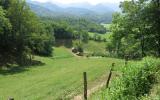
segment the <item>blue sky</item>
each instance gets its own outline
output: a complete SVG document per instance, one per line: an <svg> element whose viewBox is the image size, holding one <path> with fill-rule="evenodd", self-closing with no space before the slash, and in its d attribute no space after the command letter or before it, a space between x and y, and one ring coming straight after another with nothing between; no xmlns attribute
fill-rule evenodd
<svg viewBox="0 0 160 100"><path fill-rule="evenodd" d="M87 2L94 5L100 3L119 3L121 1L125 1L123 0L31 0L34 1L43 2L47 2L60 3L65 4L78 3Z"/></svg>

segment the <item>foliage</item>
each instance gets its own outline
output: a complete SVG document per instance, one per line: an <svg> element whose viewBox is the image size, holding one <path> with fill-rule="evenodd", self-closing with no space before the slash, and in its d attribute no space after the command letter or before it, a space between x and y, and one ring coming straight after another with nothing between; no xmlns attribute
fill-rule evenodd
<svg viewBox="0 0 160 100"><path fill-rule="evenodd" d="M75 48L78 52L83 53L84 52L83 48L82 44L83 46L83 44L76 41L74 45L75 45Z"/></svg>
<svg viewBox="0 0 160 100"><path fill-rule="evenodd" d="M156 76L155 76L157 71L159 71L160 61L160 60L155 58L149 57L145 58L144 57L143 61L139 62L132 62L128 65L123 67L122 70L122 76L118 77L114 80L112 81L110 85L110 89L107 89L102 92L103 98L108 98L112 100L126 100L131 99L136 100L134 99L139 99L143 96L147 95L150 91L151 87L152 89L153 84L155 84L156 80Z"/></svg>
<svg viewBox="0 0 160 100"><path fill-rule="evenodd" d="M68 26L64 24L55 24L53 27L54 31L54 35L56 39L71 39L73 36L73 31L70 27L66 27Z"/></svg>
<svg viewBox="0 0 160 100"><path fill-rule="evenodd" d="M88 33L89 35L89 40L93 40L99 42L105 42L109 39L106 37L111 34L109 33L102 34L90 32Z"/></svg>
<svg viewBox="0 0 160 100"><path fill-rule="evenodd" d="M81 42L79 41L78 40L74 40L73 42L73 46L76 46L77 42L79 45L79 43L80 42L81 46L82 46L82 47L84 51L84 53L91 54L94 52L100 52L105 53L105 42L98 42L91 40L90 39L87 43L85 42Z"/></svg>
<svg viewBox="0 0 160 100"><path fill-rule="evenodd" d="M12 48L11 46L13 45L13 42L9 42L9 40L11 40L11 33L10 32L12 28L12 26L9 20L9 19L6 18L6 16L5 12L0 5L0 62L2 62L6 63L7 62L12 62L13 61L9 59L8 61L7 60L8 58L12 58L12 56L8 55L11 51L11 47ZM9 39L8 37L9 37L10 37ZM9 51L6 51L7 50ZM0 64L1 66L1 63Z"/></svg>
<svg viewBox="0 0 160 100"><path fill-rule="evenodd" d="M95 32L103 34L106 33L106 28L102 25L96 23L83 18L73 18L75 17L67 18L69 17L64 18L66 17L62 18L61 17L59 18L44 17L40 18L46 22L47 21L58 24L65 25L66 28L66 26L68 27L73 29L71 30L75 30L78 31L78 32L82 30L84 31L91 32Z"/></svg>
<svg viewBox="0 0 160 100"><path fill-rule="evenodd" d="M160 19L159 13L160 5L158 1L150 0L133 0L131 1L126 1L122 2L120 6L123 12L124 13L116 13L113 15L113 19L111 27L110 27L113 34L112 33L111 41L109 44L109 51L114 53L115 54L119 57L124 57L125 54L130 55L131 58L139 58L150 55L157 56L159 56L160 54L160 43L159 36L160 31L158 27Z"/></svg>
<svg viewBox="0 0 160 100"><path fill-rule="evenodd" d="M24 65L27 61L28 60L30 55L35 54L49 55L52 53L53 37L51 34L52 33L47 32L45 28L38 18L37 17L30 9L26 4L25 0L0 0L0 17L1 21L0 30L0 39L0 62L1 62L0 66L8 64L12 64L16 63L20 65Z"/></svg>

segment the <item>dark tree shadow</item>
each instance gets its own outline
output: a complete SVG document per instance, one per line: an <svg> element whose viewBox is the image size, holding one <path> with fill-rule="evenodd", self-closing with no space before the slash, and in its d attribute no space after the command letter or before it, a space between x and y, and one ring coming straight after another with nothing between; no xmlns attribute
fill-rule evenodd
<svg viewBox="0 0 160 100"><path fill-rule="evenodd" d="M46 64L40 61L34 60L32 60L31 64L27 66L23 66L26 67L33 66L31 67L35 66L33 67L38 66L42 66Z"/></svg>
<svg viewBox="0 0 160 100"><path fill-rule="evenodd" d="M17 66L15 66L10 68L4 69L0 69L0 75L13 75L14 74L23 72L29 70L23 67Z"/></svg>
<svg viewBox="0 0 160 100"><path fill-rule="evenodd" d="M24 72L29 70L29 68L35 67L39 67L44 65L46 64L40 61L32 60L33 61L29 64L21 66L17 65L9 65L4 67L0 69L0 75L11 75Z"/></svg>
<svg viewBox="0 0 160 100"><path fill-rule="evenodd" d="M72 39L56 39L55 41L55 45L56 47L65 46L66 48L70 48L74 46L73 45Z"/></svg>

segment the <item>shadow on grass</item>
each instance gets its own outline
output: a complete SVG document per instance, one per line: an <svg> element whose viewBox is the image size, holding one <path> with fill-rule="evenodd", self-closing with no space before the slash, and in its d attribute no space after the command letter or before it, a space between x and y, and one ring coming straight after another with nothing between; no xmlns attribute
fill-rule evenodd
<svg viewBox="0 0 160 100"><path fill-rule="evenodd" d="M5 67L1 68L0 71L0 75L11 75L24 72L29 70L29 68L35 67L39 67L44 65L46 64L40 61L32 60L32 63L24 66L12 65Z"/></svg>
<svg viewBox="0 0 160 100"><path fill-rule="evenodd" d="M66 46L64 47L69 48L73 47L73 43L72 39L56 39L55 42L55 47Z"/></svg>

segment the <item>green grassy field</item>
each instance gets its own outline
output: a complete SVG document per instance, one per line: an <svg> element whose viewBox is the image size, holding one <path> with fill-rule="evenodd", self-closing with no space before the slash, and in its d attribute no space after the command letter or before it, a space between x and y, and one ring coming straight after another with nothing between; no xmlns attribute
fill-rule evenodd
<svg viewBox="0 0 160 100"><path fill-rule="evenodd" d="M92 32L88 32L89 36L93 38L95 34L98 36L100 36L102 40L104 39L109 40L111 33L109 32L105 34L94 33Z"/></svg>
<svg viewBox="0 0 160 100"><path fill-rule="evenodd" d="M88 32L89 36L93 38L95 34L98 36L99 36L103 39L106 39L107 35L108 34L102 34L90 32Z"/></svg>
<svg viewBox="0 0 160 100"><path fill-rule="evenodd" d="M82 41L82 47L85 53L89 53L98 52L105 53L106 51L106 42L98 42L91 40L90 39L87 43L83 43ZM78 41L76 40L72 42L76 43ZM74 46L75 46L75 45L74 44Z"/></svg>
<svg viewBox="0 0 160 100"><path fill-rule="evenodd" d="M105 42L101 42L89 41L88 43L84 43L83 46L84 50L87 52L100 52L104 53L105 52L106 44Z"/></svg>
<svg viewBox="0 0 160 100"><path fill-rule="evenodd" d="M102 40L105 39L108 41L112 33L108 31L106 32L108 33L102 34L98 33L88 32L89 35L92 39L96 33L97 36L100 36ZM111 30L110 29L111 24L102 24L107 30Z"/></svg>
<svg viewBox="0 0 160 100"><path fill-rule="evenodd" d="M100 24L102 25L106 28L109 29L111 25L112 24Z"/></svg>
<svg viewBox="0 0 160 100"><path fill-rule="evenodd" d="M31 66L28 68L23 68L14 70L14 72L6 71L1 71L0 74L0 100L6 100L10 97L14 97L15 99L16 100L57 100L66 99L68 95L73 94L75 94L83 92L82 87L83 87L82 82L83 84L82 78L82 74L85 70L88 74L88 78L89 82L93 82L94 81L101 76L106 73L108 68L110 67L111 63L115 62L118 66L122 66L120 65L124 63L122 61L117 59L111 58L91 58L77 57L73 56L69 50L64 47L60 47L58 48L54 48L54 57L39 57L37 56L33 59L40 61L45 64L35 66Z"/></svg>

